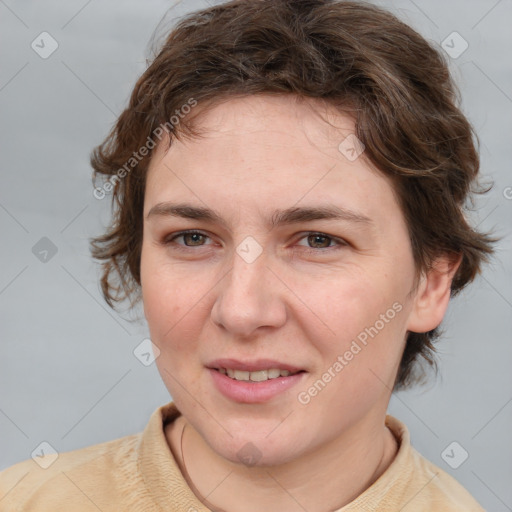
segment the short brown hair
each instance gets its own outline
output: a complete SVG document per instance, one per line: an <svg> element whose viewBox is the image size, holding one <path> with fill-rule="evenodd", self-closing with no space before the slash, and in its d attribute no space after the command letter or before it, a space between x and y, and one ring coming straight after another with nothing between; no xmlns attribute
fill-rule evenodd
<svg viewBox="0 0 512 512"><path fill-rule="evenodd" d="M365 157L391 180L407 223L417 272L426 271L440 254L463 255L452 284L452 297L473 279L492 250L493 238L470 227L464 214L471 192L483 192L474 188L479 169L479 161L473 129L457 105L458 95L443 55L414 30L390 13L365 2L321 0L234 0L185 16L171 31L158 54L136 83L128 105L103 143L95 148L91 156L95 183L99 174L112 180L131 158L132 168L115 181L112 198L113 216L107 233L90 240L93 257L103 262L102 292L109 306L128 298L132 306L141 299L140 274L145 178L152 152L145 158L133 160L135 152L146 144L159 127L165 126L171 145L173 138L198 136L193 126L194 113L179 117L179 122L169 123L191 99L206 107L234 97L258 94L292 94L302 98L316 98L353 114L358 139L365 145ZM433 341L439 336L439 329L424 333L409 332L394 389L402 389L420 380L413 368L420 355L435 368Z"/></svg>

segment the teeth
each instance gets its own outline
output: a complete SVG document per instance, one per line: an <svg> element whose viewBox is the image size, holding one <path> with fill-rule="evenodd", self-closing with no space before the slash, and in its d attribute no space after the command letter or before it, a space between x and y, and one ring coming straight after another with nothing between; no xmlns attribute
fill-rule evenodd
<svg viewBox="0 0 512 512"><path fill-rule="evenodd" d="M281 377L286 377L291 375L291 372L287 370L274 369L255 371L253 372L229 369L219 368L218 371L223 374L233 379L241 381L263 382L264 381Z"/></svg>
<svg viewBox="0 0 512 512"><path fill-rule="evenodd" d="M242 380L246 381L249 380L250 374L250 372L249 371L245 371L235 370L234 373L233 378L236 380Z"/></svg>

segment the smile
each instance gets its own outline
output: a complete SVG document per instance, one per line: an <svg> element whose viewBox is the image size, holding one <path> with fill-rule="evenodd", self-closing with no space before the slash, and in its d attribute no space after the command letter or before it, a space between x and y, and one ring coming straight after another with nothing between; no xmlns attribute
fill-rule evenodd
<svg viewBox="0 0 512 512"><path fill-rule="evenodd" d="M301 372L291 372L285 369L273 369L253 371L236 370L228 368L218 368L217 371L237 381L256 382L261 382L274 379L281 377L287 377Z"/></svg>

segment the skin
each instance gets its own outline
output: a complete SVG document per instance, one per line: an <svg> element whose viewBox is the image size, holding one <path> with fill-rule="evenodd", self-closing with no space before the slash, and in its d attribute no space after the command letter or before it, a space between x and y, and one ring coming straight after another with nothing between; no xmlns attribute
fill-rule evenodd
<svg viewBox="0 0 512 512"><path fill-rule="evenodd" d="M169 445L194 492L212 508L241 512L284 510L329 511L346 505L369 487L389 466L397 452L397 442L383 422L408 331L425 332L439 325L447 308L451 280L458 265L440 257L430 272L421 274L418 283L407 227L389 180L361 156L351 163L337 147L355 129L352 119L315 100L300 102L292 96L259 95L228 100L201 114L196 123L206 134L201 138L174 142L167 152L161 143L152 157L146 183L141 273L143 304L152 340L161 352L156 362L166 386L182 415L165 429ZM233 402L216 390L205 364L221 356L247 361L269 357L305 369L299 384L266 402L254 404ZM402 309L307 405L298 401L297 394L311 387L350 346L359 333L377 321L396 302ZM333 204L367 217L371 222L323 219L268 228L267 220L275 209ZM147 216L152 207L164 201L183 202L217 211L226 224L159 215ZM247 235L255 238L263 250L260 256L250 264L235 252ZM242 465L236 453L250 441L261 456L254 466ZM188 228L200 231L206 236L181 236L166 246L163 241ZM307 237L312 233L322 233L324 238Z"/></svg>

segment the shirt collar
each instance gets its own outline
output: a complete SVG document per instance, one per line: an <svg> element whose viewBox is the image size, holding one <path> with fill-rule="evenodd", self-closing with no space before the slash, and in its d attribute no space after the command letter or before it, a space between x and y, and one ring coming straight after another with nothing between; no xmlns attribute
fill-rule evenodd
<svg viewBox="0 0 512 512"><path fill-rule="evenodd" d="M181 414L174 403L170 402L154 411L140 438L138 446L138 468L145 483L147 491L155 502L164 510L172 507L177 512L210 512L193 493L181 472L168 444L165 434L165 426L176 419ZM406 497L408 484L410 480L411 460L413 456L409 432L406 426L394 417L387 415L384 423L391 431L397 441L399 448L393 461L383 474L367 489L354 500L335 512L369 511L375 510L391 492L395 501Z"/></svg>

